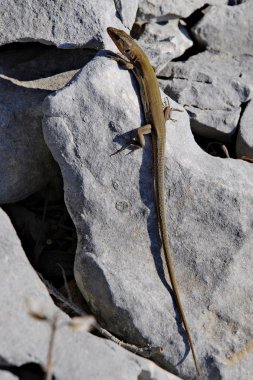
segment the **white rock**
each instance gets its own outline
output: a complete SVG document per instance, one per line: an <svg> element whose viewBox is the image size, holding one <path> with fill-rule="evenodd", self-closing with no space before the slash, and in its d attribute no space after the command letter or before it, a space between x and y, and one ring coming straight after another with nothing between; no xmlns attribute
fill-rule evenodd
<svg viewBox="0 0 253 380"><path fill-rule="evenodd" d="M73 70L76 70L81 68L90 60L95 56L96 52L92 49L59 49L54 46L50 46L41 44L12 44L2 47L0 57L0 74L22 81L29 81L42 79ZM54 89L52 85L52 90Z"/></svg>
<svg viewBox="0 0 253 380"><path fill-rule="evenodd" d="M86 66L71 84L45 100L44 135L54 157L60 165L64 181L66 203L77 229L78 245L75 267L76 280L83 294L96 314L108 328L126 341L141 345L147 343L164 348L164 353L153 358L165 368L176 371L184 378L195 379L195 371L185 335L165 277L160 249L161 245L158 233L153 188L151 144L149 138L145 150L109 157L113 152L128 140L130 131L141 124L140 107L131 75L106 58L98 56ZM203 152L195 142L191 133L187 113L177 112L177 123L168 122L165 176L165 183L170 239L174 255L175 269L183 305L186 313L202 373L201 379L212 378L222 378L226 376L225 362L234 352L245 347L253 333L251 317L253 310L252 248L253 236L252 204L253 166L238 160L214 158ZM242 362L238 361L235 365L236 370L243 374ZM248 367L253 373L253 363L248 357Z"/></svg>
<svg viewBox="0 0 253 380"><path fill-rule="evenodd" d="M0 361L7 365L19 366L28 363L37 363L44 367L46 362L50 335L50 329L46 322L33 319L28 313L30 309L30 304L36 302L49 317L58 312L62 321L69 321L68 317L61 312L54 304L44 286L26 258L18 238L6 214L0 209L0 285L1 289L0 296L0 301L3 306L0 315ZM77 332L66 326L57 330L55 345L53 353L53 373L58 380L77 380L84 379L88 380L105 379L115 380L120 378L133 380L151 378L157 380L174 380L178 379L146 359L141 358L123 349L110 341L99 338L86 332ZM10 380L14 378L9 376Z"/></svg>
<svg viewBox="0 0 253 380"><path fill-rule="evenodd" d="M44 99L50 92L38 89L31 89L13 83L7 78L2 76L0 79L1 88L0 93L0 137L1 144L0 155L0 204L18 201L38 190L45 185L56 172L56 168L54 162L48 149L44 142L41 126L42 118L41 104Z"/></svg>
<svg viewBox="0 0 253 380"><path fill-rule="evenodd" d="M253 157L253 134L252 130L253 110L253 101L251 100L247 105L241 118L237 137L236 144L236 152L238 157L245 156Z"/></svg>
<svg viewBox="0 0 253 380"><path fill-rule="evenodd" d="M44 97L67 84L76 73L78 68L82 67L94 56L94 52L84 49L69 51L58 50L54 47L31 45L26 44L21 50L12 46L4 48L0 57L0 161L0 204L18 201L39 190L47 184L58 173L58 169L44 141L41 124L43 115L41 108Z"/></svg>
<svg viewBox="0 0 253 380"><path fill-rule="evenodd" d="M3 380L18 380L18 377L12 374L11 372L7 371L0 370L0 379Z"/></svg>
<svg viewBox="0 0 253 380"><path fill-rule="evenodd" d="M206 4L212 4L214 5L225 4L228 2L225 0L207 0L209 1L201 0L172 0L168 1L160 0L140 0L139 2L138 17L143 20L149 20L152 18L164 19L168 19L170 15L175 15L184 18L189 17L193 12L202 7Z"/></svg>
<svg viewBox="0 0 253 380"><path fill-rule="evenodd" d="M43 101L46 96L54 90L58 89L65 85L74 75L76 71L55 75L57 76L30 81L21 81L0 74L1 91L0 89L0 139L1 143L0 156L0 204L14 202L20 200L37 191L47 184L59 171L44 141L41 124L43 115L41 107Z"/></svg>
<svg viewBox="0 0 253 380"><path fill-rule="evenodd" d="M157 74L168 79L160 80L162 87L167 94L184 106L189 112L193 132L205 137L210 137L229 141L237 130L242 104L252 98L253 94L253 77L251 68L253 63L253 56L242 56L234 57L226 53L217 53L206 51L190 57L186 62L168 62Z"/></svg>
<svg viewBox="0 0 253 380"><path fill-rule="evenodd" d="M211 6L205 10L205 16L191 29L195 36L202 44L206 45L210 48L219 51L227 52L233 55L246 54L251 54L253 47L253 41L252 37L253 31L253 21L252 17L253 11L253 1L247 1L236 6Z"/></svg>
<svg viewBox="0 0 253 380"><path fill-rule="evenodd" d="M197 134L208 138L217 139L223 141L229 141L233 136L237 130L237 127L241 112L241 108L234 108L230 111L231 110L221 110L199 109L198 107L186 106L185 107L191 119L191 129Z"/></svg>
<svg viewBox="0 0 253 380"><path fill-rule="evenodd" d="M138 4L137 0L125 1L127 0L104 0L99 2L91 0L67 0L54 2L47 0L28 0L24 2L18 2L14 0L0 0L0 7L1 11L0 18L1 31L0 38L0 45L7 44L13 42L25 42L36 41L47 44L53 44L61 48L74 48L87 47L94 48L111 47L112 43L106 32L106 27L111 26L121 28L131 28L135 18Z"/></svg>
<svg viewBox="0 0 253 380"><path fill-rule="evenodd" d="M153 22L149 23L145 25L145 31L138 40L138 43L143 49L147 54L149 58L152 63L156 68L158 73L166 63L176 57L180 56L189 48L193 45L193 43L185 27L179 23L179 19L171 19L165 24L160 24Z"/></svg>

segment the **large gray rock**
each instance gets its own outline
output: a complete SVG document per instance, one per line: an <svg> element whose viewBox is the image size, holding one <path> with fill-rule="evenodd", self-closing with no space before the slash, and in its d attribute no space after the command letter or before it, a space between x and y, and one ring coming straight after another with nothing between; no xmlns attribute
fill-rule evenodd
<svg viewBox="0 0 253 380"><path fill-rule="evenodd" d="M44 186L59 172L44 141L41 127L42 115L41 106L45 96L62 87L71 80L79 68L84 66L94 55L94 51L83 49L72 51L60 51L53 47L26 44L21 48L11 46L2 48L0 56L0 126L0 204L14 202L24 198Z"/></svg>
<svg viewBox="0 0 253 380"><path fill-rule="evenodd" d="M225 6L211 6L205 10L205 15L192 29L192 31L198 41L214 50L227 52L234 55L243 54L251 54L253 47L253 41L252 37L253 31L253 21L252 17L253 9L253 1L251 0L233 7L224 5Z"/></svg>
<svg viewBox="0 0 253 380"><path fill-rule="evenodd" d="M163 77L169 79L159 80L166 94L167 94L184 106L190 115L192 130L199 135L211 138L221 139L228 142L237 130L242 104L252 98L253 92L253 76L251 68L253 63L253 56L242 56L234 57L227 53L218 53L207 51L190 57L186 62L169 62L160 70L158 74Z"/></svg>
<svg viewBox="0 0 253 380"><path fill-rule="evenodd" d="M26 42L35 41L47 44L53 44L61 48L85 47L96 48L113 46L106 32L106 27L111 26L121 28L131 28L135 18L138 4L138 0L120 0L116 1L112 0L100 1L99 3L92 0L67 0L54 2L47 0L28 0L25 2L18 2L14 0L0 0L0 6L1 10L0 19L1 30L0 37L0 45L7 44L13 42Z"/></svg>
<svg viewBox="0 0 253 380"><path fill-rule="evenodd" d="M4 371L0 370L0 380L18 380L18 377L17 377L8 371Z"/></svg>
<svg viewBox="0 0 253 380"><path fill-rule="evenodd" d="M0 204L12 202L22 199L46 185L46 184L55 173L55 167L54 162L48 149L44 142L41 126L42 116L41 104L44 99L50 92L45 90L28 88L12 83L8 78L0 77L0 139L1 143L0 156Z"/></svg>
<svg viewBox="0 0 253 380"><path fill-rule="evenodd" d="M190 16L193 12L207 4L217 5L222 4L227 4L228 0L172 0L168 1L160 0L140 0L139 3L138 13L138 17L143 20L149 20L153 18L162 19L169 19L171 15L175 15L184 18Z"/></svg>
<svg viewBox="0 0 253 380"><path fill-rule="evenodd" d="M193 43L184 25L181 24L178 19L175 18L170 20L164 24L160 24L153 22L146 24L144 32L138 40L138 44L140 45L147 54L149 58L152 63L156 68L158 73L162 68L165 65L174 58L181 56L185 51L193 45Z"/></svg>
<svg viewBox="0 0 253 380"><path fill-rule="evenodd" d="M43 308L43 312L50 317L57 312L62 322L68 322L69 318L57 309L50 297L46 289L29 263L23 251L19 240L6 214L0 209L0 285L1 289L0 299L2 307L0 315L0 366L20 366L26 363L37 363L44 367L46 362L50 333L49 325L43 321L35 320L29 316L29 303L34 304L39 308ZM53 373L58 380L102 379L115 380L120 378L134 380L138 379L173 380L178 378L157 367L154 363L137 356L123 349L111 342L94 336L87 332L81 332L75 331L66 325L56 331L56 340L53 355ZM3 377L0 371L0 379L14 379L15 376Z"/></svg>
<svg viewBox="0 0 253 380"><path fill-rule="evenodd" d="M253 132L252 128L253 112L253 101L251 100L247 105L241 118L236 142L236 152L238 157L245 156L253 157Z"/></svg>
<svg viewBox="0 0 253 380"><path fill-rule="evenodd" d="M140 105L133 79L128 72L119 69L116 63L97 55L70 84L45 100L44 135L54 157L59 164L63 175L66 203L77 229L78 243L75 266L75 276L80 289L97 316L112 331L126 341L141 345L148 343L164 347L164 352L154 357L155 361L189 379L195 378L195 371L185 334L172 298L166 269L163 265L163 258L157 226L153 188L152 165L152 150L149 138L145 150L109 157L112 153L129 139L129 131L140 126L141 120ZM251 317L253 304L252 255L253 234L252 205L253 167L245 162L211 157L202 151L195 142L191 133L187 113L175 112L177 123L168 122L165 176L165 187L169 234L175 262L175 270L183 305L189 324L201 370L200 379L224 379L230 368L226 363L227 358L245 347L253 333ZM236 379L250 379L247 370L253 371L253 362L249 354L246 358L247 366L239 360L234 364Z"/></svg>
<svg viewBox="0 0 253 380"><path fill-rule="evenodd" d="M87 62L95 56L96 52L92 49L58 49L54 46L50 46L41 44L31 44L12 44L2 47L0 51L0 74L23 81L31 81L43 78L51 77L61 73L82 68Z"/></svg>
<svg viewBox="0 0 253 380"><path fill-rule="evenodd" d="M75 72L59 74L53 77L40 79L32 81L21 81L0 74L0 139L1 143L0 156L0 204L14 202L24 198L37 191L48 183L52 177L58 173L57 167L44 141L41 124L43 115L41 106L44 99L49 93L62 87L72 78Z"/></svg>

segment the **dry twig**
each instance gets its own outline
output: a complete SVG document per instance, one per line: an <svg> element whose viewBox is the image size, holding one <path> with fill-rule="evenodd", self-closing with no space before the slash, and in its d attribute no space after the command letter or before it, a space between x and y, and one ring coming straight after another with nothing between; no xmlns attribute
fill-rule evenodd
<svg viewBox="0 0 253 380"><path fill-rule="evenodd" d="M126 343L122 341L116 337L107 330L103 328L95 321L94 326L101 335L117 344L126 349L134 353L148 358L155 354L163 352L163 347L153 347L149 345L145 347L138 347L132 344ZM50 282L43 278L42 274L38 274L46 286L50 294L60 301L66 305L73 311L77 314L81 316L87 316L87 314L77 305L72 301L68 299L61 294Z"/></svg>

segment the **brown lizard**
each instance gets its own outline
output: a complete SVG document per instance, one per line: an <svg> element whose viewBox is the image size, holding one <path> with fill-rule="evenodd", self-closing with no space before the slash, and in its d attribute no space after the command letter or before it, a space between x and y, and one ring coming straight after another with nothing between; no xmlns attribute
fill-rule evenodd
<svg viewBox="0 0 253 380"><path fill-rule="evenodd" d="M170 106L167 106L164 111L158 83L154 69L151 65L146 55L143 51L133 39L123 31L112 27L107 28L108 33L119 50L129 61L119 56L112 56L111 58L116 60L127 69L132 70L139 84L141 97L146 121L146 125L140 127L137 131L137 136L131 143L139 146L143 148L145 145L145 134L151 133L154 156L155 179L155 186L157 207L158 217L162 243L165 254L166 263L168 270L170 279L176 302L184 327L189 343L197 373L199 374L199 369L191 337L187 322L180 299L177 283L174 271L172 253L171 255L169 240L167 230L167 224L165 207L164 184L164 171L165 153L166 131L165 124L167 119L170 115L172 110ZM117 153L126 148L123 146Z"/></svg>

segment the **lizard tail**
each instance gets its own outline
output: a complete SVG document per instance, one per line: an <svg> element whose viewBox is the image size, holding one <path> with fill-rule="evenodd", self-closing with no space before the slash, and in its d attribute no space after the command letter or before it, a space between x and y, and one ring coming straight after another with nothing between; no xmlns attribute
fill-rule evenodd
<svg viewBox="0 0 253 380"><path fill-rule="evenodd" d="M172 254L170 248L170 243L169 243L165 204L164 189L164 154L165 146L157 146L157 152L156 161L162 163L163 165L155 165L156 170L155 177L155 182L156 194L158 206L158 214L160 231L165 257L166 264L168 271L172 288L174 293L174 296L176 303L187 337L192 354L193 359L197 374L200 375L200 371L188 325L182 305L179 293L176 279L174 271L174 267Z"/></svg>

